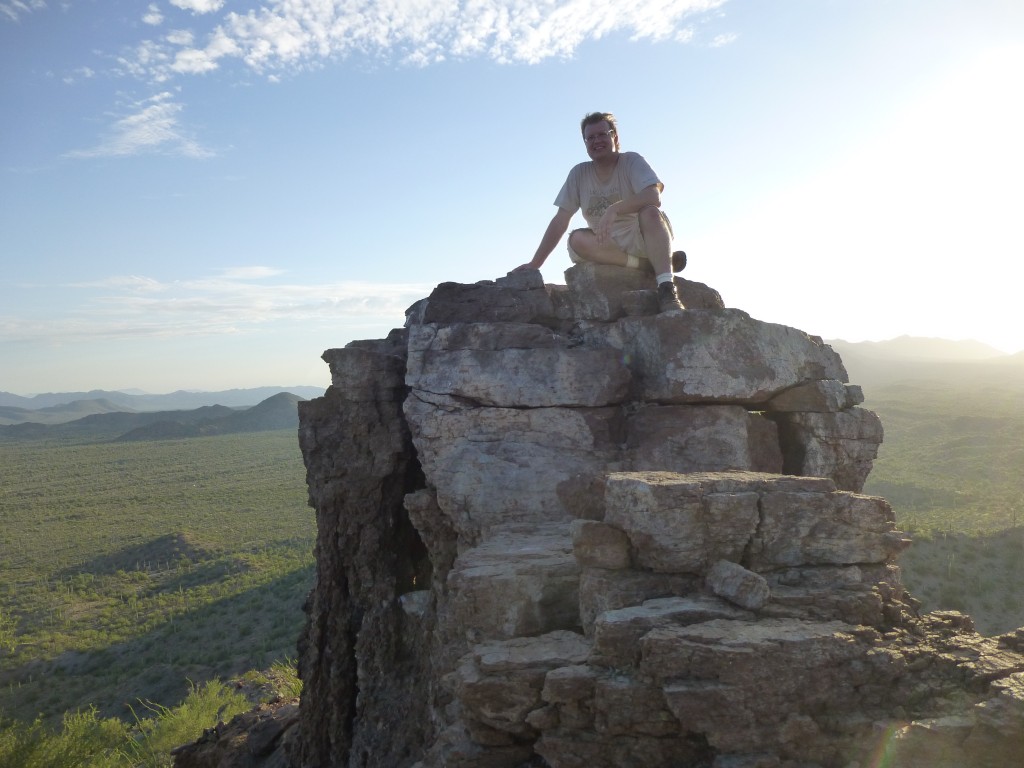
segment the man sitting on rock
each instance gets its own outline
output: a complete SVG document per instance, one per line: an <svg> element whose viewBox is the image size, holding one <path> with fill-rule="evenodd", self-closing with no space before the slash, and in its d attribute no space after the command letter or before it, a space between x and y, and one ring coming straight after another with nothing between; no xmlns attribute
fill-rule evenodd
<svg viewBox="0 0 1024 768"><path fill-rule="evenodd" d="M649 164L636 152L619 152L619 138L614 115L604 112L595 112L583 117L581 130L590 161L578 164L570 172L555 200L558 210L550 222L532 260L516 269L539 269L564 235L576 211L582 209L589 228L577 229L570 233L567 245L572 262L589 262L652 270L657 279L660 312L684 309L673 281L673 272L682 270L685 265L685 252L671 253L672 230L668 218L660 209L663 185Z"/></svg>

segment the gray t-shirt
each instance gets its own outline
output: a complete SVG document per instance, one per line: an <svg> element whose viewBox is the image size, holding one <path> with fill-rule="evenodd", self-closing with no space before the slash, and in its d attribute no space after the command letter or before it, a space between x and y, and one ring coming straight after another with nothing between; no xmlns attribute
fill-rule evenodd
<svg viewBox="0 0 1024 768"><path fill-rule="evenodd" d="M593 162L587 161L576 165L570 172L555 200L555 206L573 213L581 209L589 227L595 228L605 210L614 203L628 198L655 183L661 192L663 184L643 157L636 152L621 152L615 169L608 182L601 182L598 178ZM613 238L617 231L627 228L631 229L636 226L637 213L617 217L613 229Z"/></svg>

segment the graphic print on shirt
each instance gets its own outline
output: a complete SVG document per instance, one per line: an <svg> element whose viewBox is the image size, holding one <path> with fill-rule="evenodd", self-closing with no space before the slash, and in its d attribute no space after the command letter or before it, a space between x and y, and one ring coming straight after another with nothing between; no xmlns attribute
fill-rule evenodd
<svg viewBox="0 0 1024 768"><path fill-rule="evenodd" d="M598 219L602 216L607 208L613 204L621 200L621 196L615 191L614 193L605 195L597 194L592 194L589 199L584 215L587 220Z"/></svg>

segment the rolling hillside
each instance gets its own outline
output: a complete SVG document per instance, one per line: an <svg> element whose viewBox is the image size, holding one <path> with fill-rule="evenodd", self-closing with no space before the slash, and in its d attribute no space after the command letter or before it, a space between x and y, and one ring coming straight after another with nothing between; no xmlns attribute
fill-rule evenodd
<svg viewBox="0 0 1024 768"><path fill-rule="evenodd" d="M1008 386L1024 386L1024 352L1013 355L1005 355L992 348L973 341L955 341L902 337L890 341L853 343L837 340L827 341L842 358L853 383L862 385L868 398L876 388L900 383L954 386L968 390L984 387L990 383L1003 387Z"/></svg>
<svg viewBox="0 0 1024 768"><path fill-rule="evenodd" d="M188 410L214 405L236 408L251 407L281 392L288 392L305 399L320 397L324 392L324 388L307 386L281 387L262 387L209 392L179 391L167 394L151 394L98 390L86 392L45 393L27 397L0 391L0 425L27 422L54 424L74 420L93 413L103 413L115 410L129 412Z"/></svg>
<svg viewBox="0 0 1024 768"><path fill-rule="evenodd" d="M92 413L77 419L55 423L23 422L0 427L0 440L39 440L56 438L76 442L115 440L131 441L173 439L271 430L298 429L297 403L305 399L291 393L278 393L249 408L232 408L222 405L211 405L189 410L155 411L150 412L122 411ZM91 401L76 401L76 405Z"/></svg>

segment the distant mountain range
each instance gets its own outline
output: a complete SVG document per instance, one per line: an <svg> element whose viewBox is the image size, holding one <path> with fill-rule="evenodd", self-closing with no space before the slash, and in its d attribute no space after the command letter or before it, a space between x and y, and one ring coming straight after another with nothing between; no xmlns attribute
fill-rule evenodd
<svg viewBox="0 0 1024 768"><path fill-rule="evenodd" d="M312 399L323 395L324 388L307 386L285 387L267 387L207 392L179 391L167 394L140 394L117 391L95 390L88 392L49 393L26 397L0 391L0 426L31 422L46 424L61 424L94 414L189 410L213 406L232 408L251 407L285 391L302 399Z"/></svg>
<svg viewBox="0 0 1024 768"><path fill-rule="evenodd" d="M974 340L964 340L958 341L936 338L902 336L894 339L878 342L861 342L853 343L840 340L828 340L827 342L842 355L847 352L879 359L888 359L908 361L970 361L993 360L997 358L1019 357L1019 355L1010 356L990 346Z"/></svg>
<svg viewBox="0 0 1024 768"><path fill-rule="evenodd" d="M63 405L83 400L106 400L120 408L143 411L150 410L172 410L197 408L209 405L222 405L230 407L250 407L278 393L288 392L309 400L324 394L324 388L309 386L265 386L253 388L212 391L191 391L181 390L166 394L152 394L133 392L98 390L83 392L47 393L26 397L0 391L0 406L10 406L33 410Z"/></svg>
<svg viewBox="0 0 1024 768"><path fill-rule="evenodd" d="M170 439L298 428L297 403L306 399L287 392L280 392L248 408L232 408L222 405L211 405L188 410L150 411L113 411L95 412L76 419L47 423L26 420L0 426L0 439L41 439L50 438L87 441L104 440L129 441ZM86 404L98 401L77 401L67 406L70 412L87 408Z"/></svg>
<svg viewBox="0 0 1024 768"><path fill-rule="evenodd" d="M961 385L982 385L987 381L1024 384L1024 352L1008 355L992 347L973 340L955 341L942 339L904 336L889 341L852 343L841 340L825 340L841 356L852 383L871 388L899 383L938 382Z"/></svg>

